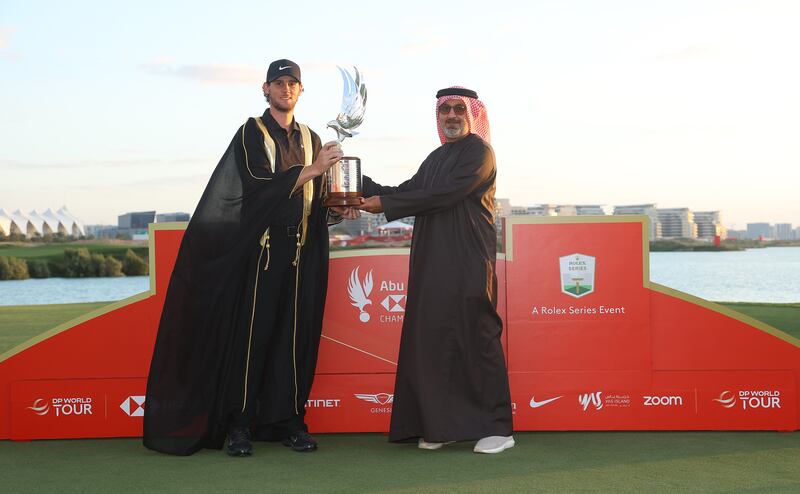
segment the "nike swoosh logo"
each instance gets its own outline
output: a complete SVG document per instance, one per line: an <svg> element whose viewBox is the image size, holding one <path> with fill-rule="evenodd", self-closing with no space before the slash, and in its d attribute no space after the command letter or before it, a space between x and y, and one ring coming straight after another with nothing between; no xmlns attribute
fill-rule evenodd
<svg viewBox="0 0 800 494"><path fill-rule="evenodd" d="M284 70L289 68L292 66L287 66L283 67L279 67L278 70Z"/></svg>
<svg viewBox="0 0 800 494"><path fill-rule="evenodd" d="M536 400L535 402L535 397L532 397L531 401L530 402L530 407L535 409L545 405L559 399L563 397L563 395L537 402Z"/></svg>

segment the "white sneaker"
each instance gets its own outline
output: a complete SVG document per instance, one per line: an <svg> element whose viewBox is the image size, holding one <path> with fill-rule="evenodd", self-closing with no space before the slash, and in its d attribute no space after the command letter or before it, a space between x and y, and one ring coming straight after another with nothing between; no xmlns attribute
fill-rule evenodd
<svg viewBox="0 0 800 494"><path fill-rule="evenodd" d="M455 441L444 442L442 443L431 442L427 442L422 438L418 438L418 448L421 449L431 450L440 449L442 446L454 443Z"/></svg>
<svg viewBox="0 0 800 494"><path fill-rule="evenodd" d="M477 453L489 453L487 454L499 453L507 449L514 447L515 443L513 436L490 436L480 439L476 444L473 451Z"/></svg>

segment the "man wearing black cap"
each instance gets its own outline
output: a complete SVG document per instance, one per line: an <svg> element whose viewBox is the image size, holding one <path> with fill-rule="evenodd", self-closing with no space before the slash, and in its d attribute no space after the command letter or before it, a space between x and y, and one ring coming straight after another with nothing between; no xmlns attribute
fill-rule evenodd
<svg viewBox="0 0 800 494"><path fill-rule="evenodd" d="M477 440L473 450L477 453L498 453L515 446L512 430L512 412L507 372L501 342L502 322L497 312L496 237L494 222L494 200L496 169L486 109L474 91L460 87L449 87L438 92L436 106L437 128L442 145L429 155L412 178L396 187L382 186L363 176L364 199L361 209L374 213L384 212L388 221L415 215L409 270L408 294L399 353L389 439L396 442L415 441L421 449L437 449L453 441Z"/></svg>
<svg viewBox="0 0 800 494"><path fill-rule="evenodd" d="M167 292L148 379L143 444L154 450L186 456L203 447L220 448L224 443L231 456L248 456L252 453L251 438L278 441L298 452L315 451L317 444L304 423L305 406L313 379L320 337L327 279L328 253L328 212L321 204L322 174L343 156L336 141L322 146L318 135L294 119L294 109L302 90L300 67L285 58L271 63L262 90L270 106L260 117L250 118L239 128L211 178L184 235Z"/></svg>

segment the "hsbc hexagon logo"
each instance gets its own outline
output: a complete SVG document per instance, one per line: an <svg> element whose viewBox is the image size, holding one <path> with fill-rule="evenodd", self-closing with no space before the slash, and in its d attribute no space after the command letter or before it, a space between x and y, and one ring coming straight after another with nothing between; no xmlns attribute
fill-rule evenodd
<svg viewBox="0 0 800 494"><path fill-rule="evenodd" d="M136 396L130 396L123 401L120 406L123 412L132 417L142 417L144 414L144 405L146 397L138 395Z"/></svg>

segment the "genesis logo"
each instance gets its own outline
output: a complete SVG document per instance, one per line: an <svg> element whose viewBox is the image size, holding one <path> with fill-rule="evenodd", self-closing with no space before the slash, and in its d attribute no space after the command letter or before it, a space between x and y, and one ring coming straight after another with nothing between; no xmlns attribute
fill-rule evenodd
<svg viewBox="0 0 800 494"><path fill-rule="evenodd" d="M119 405L123 412L132 417L139 417L144 416L144 410L145 396L129 396Z"/></svg>
<svg viewBox="0 0 800 494"><path fill-rule="evenodd" d="M394 394L382 393L378 393L376 394L355 394L354 396L359 399L367 402L382 405L393 403Z"/></svg>
<svg viewBox="0 0 800 494"><path fill-rule="evenodd" d="M541 407L557 400L564 396L563 395L537 402L534 397L531 398L530 403L530 407L534 409Z"/></svg>
<svg viewBox="0 0 800 494"><path fill-rule="evenodd" d="M370 321L370 314L363 309L367 305L372 305L372 301L368 298L372 290L373 286L372 269L365 276L363 282L359 279L359 267L356 267L351 273L348 283L348 293L350 297L351 304L359 310L359 320L364 323Z"/></svg>

